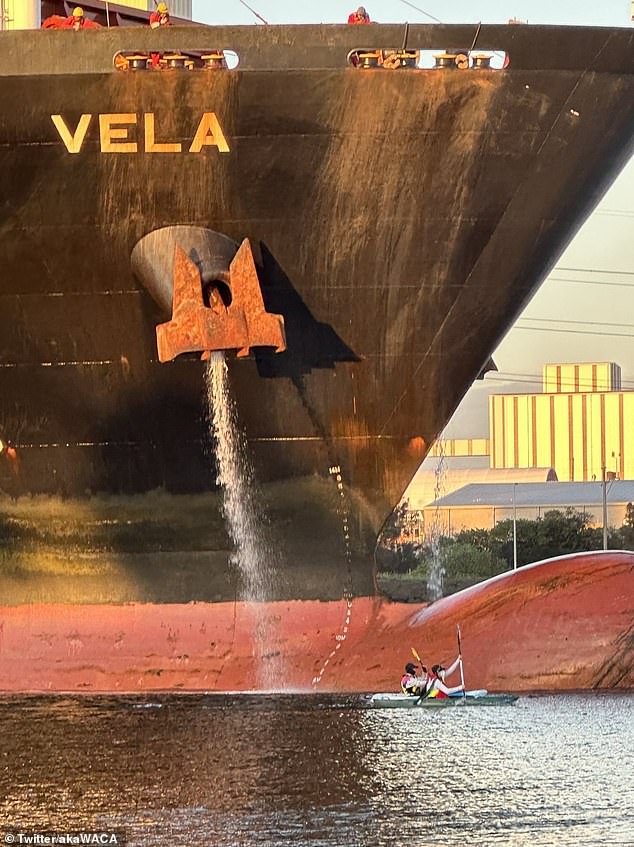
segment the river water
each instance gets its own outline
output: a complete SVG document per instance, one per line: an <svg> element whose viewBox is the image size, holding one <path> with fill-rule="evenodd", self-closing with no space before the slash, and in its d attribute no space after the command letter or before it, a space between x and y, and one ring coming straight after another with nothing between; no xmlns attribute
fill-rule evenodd
<svg viewBox="0 0 634 847"><path fill-rule="evenodd" d="M634 845L634 693L522 697L514 706L409 711L368 709L366 698L358 696L264 695L165 695L149 697L16 697L0 699L0 844L5 833L32 830L58 833L113 829L124 832L128 844L227 847L287 847L464 845Z"/></svg>

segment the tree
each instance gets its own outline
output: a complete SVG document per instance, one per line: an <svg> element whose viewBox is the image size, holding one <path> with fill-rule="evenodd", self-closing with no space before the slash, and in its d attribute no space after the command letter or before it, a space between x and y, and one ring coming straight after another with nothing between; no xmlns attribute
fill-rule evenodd
<svg viewBox="0 0 634 847"><path fill-rule="evenodd" d="M524 519L516 520L518 566L552 557L584 551L602 549L602 531L589 525L593 516L568 507L565 511L550 510L541 517L533 521ZM504 557L511 567L513 563L513 523L511 519L499 522L490 532L490 548L496 555Z"/></svg>
<svg viewBox="0 0 634 847"><path fill-rule="evenodd" d="M513 567L513 520L504 520L490 530L479 529L460 532L453 538L439 537L436 551L444 572L444 593L449 594ZM536 520L518 519L516 523L518 566L562 555L602 549L602 528L591 528L592 515L569 508L564 511L550 510ZM411 543L403 543L400 529L395 524L388 536L388 546L377 549L378 570L396 573L412 572L414 578L423 580L432 564L434 552L430 545L423 546ZM610 530L610 549L634 549L634 505L628 504L624 524L619 530ZM408 506L404 503L405 509L395 510L396 519L402 520Z"/></svg>
<svg viewBox="0 0 634 847"><path fill-rule="evenodd" d="M622 549L634 550L634 506L631 502L627 504L625 518L622 526L618 531L616 542L616 546Z"/></svg>
<svg viewBox="0 0 634 847"><path fill-rule="evenodd" d="M404 573L417 569L420 565L422 556L421 544L403 539L404 530L408 524L409 506L408 500L403 500L394 510L385 522L378 541L375 556L378 568L381 572Z"/></svg>
<svg viewBox="0 0 634 847"><path fill-rule="evenodd" d="M460 543L465 543L471 545L479 550L486 551L490 551L490 531L482 529L473 529L469 530L464 530L456 534L454 541Z"/></svg>
<svg viewBox="0 0 634 847"><path fill-rule="evenodd" d="M445 572L444 581L444 590L447 595L476 583L489 578L506 570L507 566L506 560L495 555L489 550L483 550L471 543L456 540L455 543L445 546L442 552L442 561Z"/></svg>

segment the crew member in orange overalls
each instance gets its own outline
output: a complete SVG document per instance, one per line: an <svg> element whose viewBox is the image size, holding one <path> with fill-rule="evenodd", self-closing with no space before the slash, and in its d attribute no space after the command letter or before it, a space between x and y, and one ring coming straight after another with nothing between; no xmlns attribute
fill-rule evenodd
<svg viewBox="0 0 634 847"><path fill-rule="evenodd" d="M169 11L166 3L162 2L158 4L158 5L156 10L150 14L149 24L151 28L155 29L164 26L170 26L171 24Z"/></svg>
<svg viewBox="0 0 634 847"><path fill-rule="evenodd" d="M370 24L371 22L369 15L364 7L360 5L355 12L350 13L348 20L348 24Z"/></svg>
<svg viewBox="0 0 634 847"><path fill-rule="evenodd" d="M149 24L152 29L155 29L166 26L171 26L170 16L168 8L166 3L160 2L155 11L150 14ZM157 53L151 53L151 66L156 69L160 64L161 54Z"/></svg>
<svg viewBox="0 0 634 847"><path fill-rule="evenodd" d="M61 24L61 28L68 28L76 31L84 29L94 29L101 28L100 24L86 18L83 9L77 5L74 9L71 15Z"/></svg>

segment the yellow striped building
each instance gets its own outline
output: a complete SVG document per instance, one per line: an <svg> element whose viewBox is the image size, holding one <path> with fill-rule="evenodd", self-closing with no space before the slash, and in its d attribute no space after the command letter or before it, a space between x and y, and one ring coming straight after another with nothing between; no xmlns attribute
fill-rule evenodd
<svg viewBox="0 0 634 847"><path fill-rule="evenodd" d="M589 481L602 479L603 471L611 478L634 479L634 391L621 391L621 369L613 362L579 364L548 364L543 369L543 394L493 395L489 398L490 468L522 468L553 467L560 481Z"/></svg>
<svg viewBox="0 0 634 847"><path fill-rule="evenodd" d="M167 0L168 7L171 14L177 17L187 18L191 19L192 15L192 0ZM114 0L119 5L125 6L148 11L152 11L156 5L154 0Z"/></svg>
<svg viewBox="0 0 634 847"><path fill-rule="evenodd" d="M35 29L40 27L42 15L41 9L42 5L41 0L0 0L0 30L12 30ZM175 17L188 19L192 19L192 0L167 0L167 4L171 14ZM152 0L112 0L112 10L122 7L126 7L146 11L154 10L156 3ZM76 3L68 4L62 11L63 15L75 5L81 5L81 0ZM85 4L88 10L90 4Z"/></svg>

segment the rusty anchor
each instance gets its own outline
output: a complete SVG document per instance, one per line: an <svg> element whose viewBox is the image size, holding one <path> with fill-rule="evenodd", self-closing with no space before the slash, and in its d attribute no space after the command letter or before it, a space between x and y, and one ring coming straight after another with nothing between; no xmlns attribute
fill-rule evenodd
<svg viewBox="0 0 634 847"><path fill-rule="evenodd" d="M202 278L198 268L181 247L176 246L174 254L172 317L170 321L158 325L156 331L159 361L166 362L185 352L201 351L204 358L208 358L210 351L236 349L238 357L248 356L251 347L270 346L280 353L286 349L286 342L283 317L265 310L254 258L249 240L244 239L229 266L228 279L222 281L228 283L232 301L226 306L217 285L208 292L209 306L205 302Z"/></svg>

